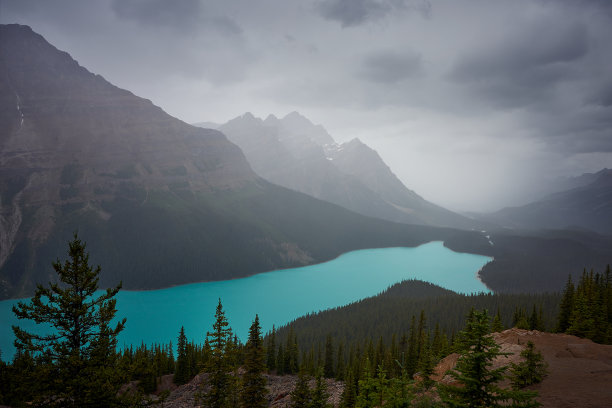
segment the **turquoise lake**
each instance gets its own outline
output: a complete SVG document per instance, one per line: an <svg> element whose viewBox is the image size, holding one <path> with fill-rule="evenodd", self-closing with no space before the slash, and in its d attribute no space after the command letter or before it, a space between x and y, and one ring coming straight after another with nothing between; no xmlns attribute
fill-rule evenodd
<svg viewBox="0 0 612 408"><path fill-rule="evenodd" d="M175 346L180 327L184 326L188 339L200 343L204 342L206 332L211 330L217 303L220 297L232 330L244 341L253 318L258 314L264 333L274 326L281 326L305 314L340 306L380 293L393 284L408 279L424 280L459 293L490 292L478 278L477 273L491 258L477 255L454 252L444 247L442 242L431 242L414 248L390 248L361 250L346 253L329 262L303 267L262 273L241 279L183 285L165 289L148 291L120 291L117 296L117 317L127 317L126 327L119 337L119 346L172 342ZM16 319L10 308L20 300L0 301L0 348L3 360L11 359L14 353L12 326L16 324L29 331L35 330L35 323Z"/></svg>

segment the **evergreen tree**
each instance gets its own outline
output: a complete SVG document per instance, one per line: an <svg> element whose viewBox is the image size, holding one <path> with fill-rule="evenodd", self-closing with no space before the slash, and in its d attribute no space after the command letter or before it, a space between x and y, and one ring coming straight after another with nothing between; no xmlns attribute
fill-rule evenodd
<svg viewBox="0 0 612 408"><path fill-rule="evenodd" d="M431 348L427 343L421 353L419 367L420 376L424 387L426 389L430 388L434 381L430 378L434 373L435 366L438 360L433 356Z"/></svg>
<svg viewBox="0 0 612 408"><path fill-rule="evenodd" d="M421 310L419 321L417 339L417 361L419 360L423 350L425 346L429 341L428 334L426 330L426 319L424 310Z"/></svg>
<svg viewBox="0 0 612 408"><path fill-rule="evenodd" d="M542 318L542 312L541 307L539 313L536 309L536 305L534 303L532 310L532 312L529 319L529 329L532 330L537 330L542 331L544 330Z"/></svg>
<svg viewBox="0 0 612 408"><path fill-rule="evenodd" d="M382 406L385 399L387 390L388 384L387 374L382 365L379 365L377 371L376 376L374 380L375 388L374 386L375 392L375 396L374 398L376 402L376 406Z"/></svg>
<svg viewBox="0 0 612 408"><path fill-rule="evenodd" d="M343 408L354 408L356 404L357 392L356 387L355 380L352 369L349 369L347 373L346 379L343 391L341 396L341 400L340 407Z"/></svg>
<svg viewBox="0 0 612 408"><path fill-rule="evenodd" d="M267 339L267 343L266 350L267 355L266 364L269 371L272 371L276 369L276 330L274 324L272 330L270 334Z"/></svg>
<svg viewBox="0 0 612 408"><path fill-rule="evenodd" d="M245 351L245 359L242 392L240 398L242 408L262 408L267 406L266 393L266 380L263 374L265 368L264 359L263 341L261 337L261 329L258 316L257 314L250 328L249 335Z"/></svg>
<svg viewBox="0 0 612 408"><path fill-rule="evenodd" d="M344 380L345 372L345 365L344 346L342 342L340 342L338 346L337 357L337 363L335 373L336 371L336 380L342 381Z"/></svg>
<svg viewBox="0 0 612 408"><path fill-rule="evenodd" d="M412 317L409 335L408 349L407 362L407 370L409 375L412 376L416 371L418 364L418 351L416 319L414 315Z"/></svg>
<svg viewBox="0 0 612 408"><path fill-rule="evenodd" d="M527 386L541 382L547 373L547 363L545 362L541 352L535 350L535 346L532 341L528 341L525 349L520 354L524 359L523 361L517 364L513 363L511 365L511 373L510 378L512 385L515 389L523 388Z"/></svg>
<svg viewBox="0 0 612 408"><path fill-rule="evenodd" d="M319 369L316 376L315 388L312 392L312 396L310 406L310 408L327 408L330 406L327 402L329 395L327 391L327 386L323 377L323 373L321 369Z"/></svg>
<svg viewBox="0 0 612 408"><path fill-rule="evenodd" d="M517 307L514 313L513 318L513 324L512 322L513 327L515 327L519 329L529 330L530 328L529 320L528 320L526 312L523 308Z"/></svg>
<svg viewBox="0 0 612 408"><path fill-rule="evenodd" d="M407 408L411 406L411 403L414 398L414 391L409 377L405 369L401 369L401 375L395 378L391 379L387 393L387 401L384 407L393 408Z"/></svg>
<svg viewBox="0 0 612 408"><path fill-rule="evenodd" d="M181 327L178 338L178 353L176 367L176 371L173 380L175 384L179 385L184 384L188 381L190 376L189 367L189 363L187 353L187 340L183 325Z"/></svg>
<svg viewBox="0 0 612 408"><path fill-rule="evenodd" d="M286 374L285 369L284 371L285 365L285 355L284 351L283 346L282 344L279 344L278 351L276 359L277 373L277 375L282 375Z"/></svg>
<svg viewBox="0 0 612 408"><path fill-rule="evenodd" d="M58 260L52 264L59 279L59 283L50 283L48 287L38 286L29 303L20 302L12 308L18 319L27 319L50 325L53 329L51 334L37 334L27 332L13 325L18 353L29 353L40 356L38 369L34 373L41 392L35 399L48 405L60 405L64 407L81 407L94 404L113 405L122 379L114 369L116 353L117 336L124 328L125 318L111 328L111 323L116 313L114 297L121 288L121 284L95 298L95 292L98 288L100 265L93 269L89 264L89 254L85 251L86 245L75 233L68 250L69 259L62 263Z"/></svg>
<svg viewBox="0 0 612 408"><path fill-rule="evenodd" d="M491 327L491 331L494 332L500 332L504 330L499 307L498 309L497 307L497 312L493 320Z"/></svg>
<svg viewBox="0 0 612 408"><path fill-rule="evenodd" d="M206 334L210 339L211 354L207 369L209 373L208 382L210 389L204 398L210 408L226 408L228 399L230 382L228 371L230 367L225 355L227 346L231 339L231 331L222 307L221 299L219 299L215 314L215 321L213 325L213 331Z"/></svg>
<svg viewBox="0 0 612 408"><path fill-rule="evenodd" d="M334 366L333 345L332 336L328 334L326 337L325 352L324 370L324 374L325 378L334 378Z"/></svg>
<svg viewBox="0 0 612 408"><path fill-rule="evenodd" d="M432 357L439 360L441 358L445 355L446 349L448 345L445 336L441 333L438 322L436 323L431 349Z"/></svg>
<svg viewBox="0 0 612 408"><path fill-rule="evenodd" d="M487 408L504 407L536 407L540 405L533 399L536 393L523 391L514 391L503 389L496 384L504 378L505 367L492 369L492 362L498 356L506 354L500 351L500 347L489 334L489 318L486 310L479 312L472 309L468 317L465 330L460 333L460 341L463 352L457 363L455 369L449 373L460 385L439 385L441 400L451 407Z"/></svg>
<svg viewBox="0 0 612 408"><path fill-rule="evenodd" d="M305 372L301 370L298 375L297 383L294 389L291 393L291 398L292 402L291 407L294 408L310 408L311 398L311 391L308 384L309 379Z"/></svg>
<svg viewBox="0 0 612 408"><path fill-rule="evenodd" d="M567 333L581 337L592 338L594 331L594 326L593 309L591 303L590 294L590 277L584 272L574 296L574 300L572 312L570 317L569 326L566 331Z"/></svg>
<svg viewBox="0 0 612 408"><path fill-rule="evenodd" d="M298 372L299 368L299 354L296 335L294 334L293 327L290 327L289 333L287 339L284 358L284 367L283 372L286 374L294 374Z"/></svg>
<svg viewBox="0 0 612 408"><path fill-rule="evenodd" d="M370 408L375 406L377 402L377 384L372 374L372 371L369 358L365 363L362 379L359 380L358 385L359 385L356 403L356 408Z"/></svg>

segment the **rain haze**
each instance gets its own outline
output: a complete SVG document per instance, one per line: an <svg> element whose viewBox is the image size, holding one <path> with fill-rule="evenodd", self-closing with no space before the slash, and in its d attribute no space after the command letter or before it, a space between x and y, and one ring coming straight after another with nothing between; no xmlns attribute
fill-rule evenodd
<svg viewBox="0 0 612 408"><path fill-rule="evenodd" d="M189 123L208 121L222 123L248 111L259 117L296 111L325 127L338 143L357 137L376 150L406 186L429 200L457 211L490 211L538 198L550 181L612 166L612 2L601 0L430 1L418 0L172 0L58 0L50 1L0 0L0 23L28 24L57 48L66 51L82 65L116 85L149 99L172 115Z"/></svg>

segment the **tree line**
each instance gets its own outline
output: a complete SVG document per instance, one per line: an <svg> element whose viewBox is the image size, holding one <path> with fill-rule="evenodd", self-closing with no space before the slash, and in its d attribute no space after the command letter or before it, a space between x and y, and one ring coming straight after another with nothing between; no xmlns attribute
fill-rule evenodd
<svg viewBox="0 0 612 408"><path fill-rule="evenodd" d="M570 334L591 339L596 343L612 344L612 274L609 264L603 273L596 273L592 270L588 272L584 270L576 286L569 275L560 303L559 314L556 331Z"/></svg>

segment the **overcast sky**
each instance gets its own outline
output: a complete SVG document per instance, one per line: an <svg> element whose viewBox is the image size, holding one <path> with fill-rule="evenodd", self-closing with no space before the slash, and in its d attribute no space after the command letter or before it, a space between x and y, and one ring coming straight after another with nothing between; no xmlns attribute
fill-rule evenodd
<svg viewBox="0 0 612 408"><path fill-rule="evenodd" d="M612 0L227 0L0 0L0 22L27 24L61 50L65 50L82 65L113 83L151 100L172 115L190 123L204 121L222 123L247 111L262 117L272 113L279 117L295 110L324 126L339 143L357 137L375 149L406 185L429 200L456 210L493 210L505 205L522 203L541 183L559 176L575 175L612 167Z"/></svg>

